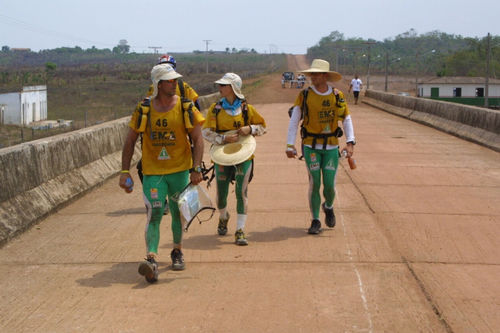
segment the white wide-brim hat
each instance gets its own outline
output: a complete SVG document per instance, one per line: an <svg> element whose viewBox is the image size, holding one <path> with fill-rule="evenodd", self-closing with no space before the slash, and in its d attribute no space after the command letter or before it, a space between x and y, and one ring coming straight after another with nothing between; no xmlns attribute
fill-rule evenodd
<svg viewBox="0 0 500 333"><path fill-rule="evenodd" d="M151 72L151 79L153 83L153 86L154 90L152 96L151 94L151 98L155 98L158 92L158 85L159 81L163 80L167 80L176 79L182 77L182 75L176 72L174 68L169 64L163 63L164 64L159 64L153 67L152 71Z"/></svg>
<svg viewBox="0 0 500 333"><path fill-rule="evenodd" d="M227 166L236 165L244 162L250 158L253 154L256 148L256 141L253 135L249 135L245 136L239 136L239 141L232 143L228 143L221 145L215 144L214 143L210 149L210 155L213 162L220 165ZM229 134L234 131L228 132L226 133Z"/></svg>
<svg viewBox="0 0 500 333"><path fill-rule="evenodd" d="M234 93L238 98L243 100L245 98L241 91L242 87L242 81L239 75L238 75L234 73L226 73L222 78L214 82L217 84L230 84Z"/></svg>
<svg viewBox="0 0 500 333"><path fill-rule="evenodd" d="M331 82L340 80L343 77L339 73L334 71L330 71L330 66L329 62L321 59L314 59L312 62L311 66L308 70L299 71L306 74L317 73L328 73L329 77L328 81L332 81Z"/></svg>

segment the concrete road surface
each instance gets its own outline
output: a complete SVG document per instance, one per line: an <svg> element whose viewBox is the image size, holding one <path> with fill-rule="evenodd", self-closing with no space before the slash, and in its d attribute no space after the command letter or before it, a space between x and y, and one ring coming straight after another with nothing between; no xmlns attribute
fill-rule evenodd
<svg viewBox="0 0 500 333"><path fill-rule="evenodd" d="M148 284L136 271L145 254L144 235L145 217L140 184L131 195L117 188L117 177L51 216L0 249L0 332L498 332L500 325L500 154L435 130L363 105L351 106L357 141L355 156L358 168L352 171L343 162L338 169L335 206L337 226L317 236L307 235L310 218L306 197L308 187L305 167L302 161L287 159L284 153L289 104L256 105L268 122L268 134L257 138L255 177L249 188L248 247L234 246L235 218L230 221L228 235L221 237L216 234L217 216L202 224L193 224L184 237L185 272L171 271L169 254L172 247L169 216L163 220L160 247L160 276L157 284ZM229 211L235 216L235 197L230 191Z"/></svg>

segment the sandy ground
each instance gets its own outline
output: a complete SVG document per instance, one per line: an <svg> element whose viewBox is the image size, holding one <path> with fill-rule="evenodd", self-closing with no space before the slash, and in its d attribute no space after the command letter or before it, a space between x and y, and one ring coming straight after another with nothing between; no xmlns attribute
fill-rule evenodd
<svg viewBox="0 0 500 333"><path fill-rule="evenodd" d="M310 218L306 197L308 185L304 162L286 159L284 152L288 117L286 111L299 89L281 89L279 79L265 80L262 93L274 95L273 103L262 104L255 93L249 96L268 123L268 133L257 140L255 177L249 188L248 247L233 245L235 220L230 220L228 236L216 236L217 216L202 224L194 224L184 236L184 250L187 268L181 272L171 271L169 254L172 243L168 217L163 220L160 248L160 278L157 284L148 284L137 273L137 266L144 256L144 207L139 183L131 195L119 190L116 178L59 211L0 249L0 332L482 332L497 332L500 325L500 241L500 154L441 132L360 104L351 107L358 143L355 154L358 168L351 171L344 162L338 169L335 206L337 226L317 236L307 235ZM235 216L235 198L230 192L229 210Z"/></svg>

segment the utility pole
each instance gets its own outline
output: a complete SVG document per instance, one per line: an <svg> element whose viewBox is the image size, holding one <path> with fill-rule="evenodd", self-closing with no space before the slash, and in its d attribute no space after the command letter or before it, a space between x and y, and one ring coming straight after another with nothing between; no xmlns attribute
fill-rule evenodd
<svg viewBox="0 0 500 333"><path fill-rule="evenodd" d="M370 75L371 57L371 46L372 44L376 44L376 42L364 42L364 44L368 44L368 62L367 79L367 89L371 88L370 87L370 83L369 78L370 80Z"/></svg>
<svg viewBox="0 0 500 333"><path fill-rule="evenodd" d="M387 92L388 90L388 53L386 50L385 57L385 82L384 91Z"/></svg>
<svg viewBox="0 0 500 333"><path fill-rule="evenodd" d="M418 66L418 57L419 51L417 50L415 57L415 83L416 97L420 97L418 95Z"/></svg>
<svg viewBox="0 0 500 333"><path fill-rule="evenodd" d="M489 32L487 36L486 59L486 69L485 86L485 90L484 94L485 100L484 105L487 109L489 106L489 85L490 65L490 51L491 53L490 46L490 42L491 36Z"/></svg>
<svg viewBox="0 0 500 333"><path fill-rule="evenodd" d="M148 48L152 49L154 50L154 54L158 54L158 50L162 48L163 47L153 46L149 46Z"/></svg>
<svg viewBox="0 0 500 333"><path fill-rule="evenodd" d="M203 40L206 44L206 52L205 56L206 64L206 72L208 75L209 70L208 72L208 46L209 42L213 41L211 40Z"/></svg>

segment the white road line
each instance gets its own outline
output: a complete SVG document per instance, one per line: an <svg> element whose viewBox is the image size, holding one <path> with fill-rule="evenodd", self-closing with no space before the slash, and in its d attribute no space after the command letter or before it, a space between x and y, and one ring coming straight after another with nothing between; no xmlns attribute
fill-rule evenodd
<svg viewBox="0 0 500 333"><path fill-rule="evenodd" d="M363 302L363 305L367 319L369 328L366 330L371 333L373 332L373 328L372 317L368 307L368 303L363 282L360 274L354 261L352 254L351 248L348 237L347 238L346 226L344 222L344 215L340 212L340 219L343 229L343 233L346 240L347 251L349 259L356 275L358 280L358 284L360 292L360 296ZM341 202L339 194L335 189L336 195L335 197L338 201L340 205L340 201ZM367 331L363 329L362 331Z"/></svg>

